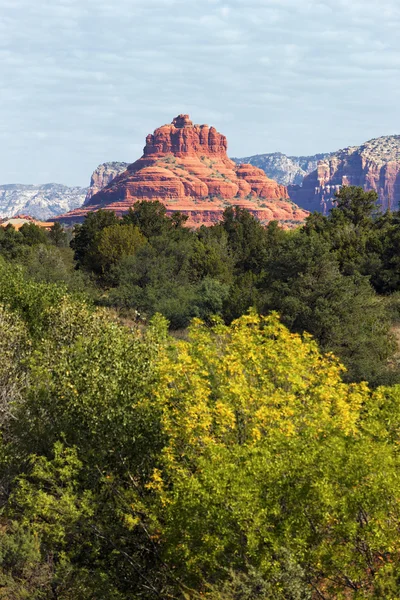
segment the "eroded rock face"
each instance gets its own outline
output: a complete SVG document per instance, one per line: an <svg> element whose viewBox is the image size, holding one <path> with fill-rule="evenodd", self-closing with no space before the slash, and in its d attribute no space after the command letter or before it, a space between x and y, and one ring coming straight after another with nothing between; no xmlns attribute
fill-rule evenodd
<svg viewBox="0 0 400 600"><path fill-rule="evenodd" d="M118 162L108 162L100 165L96 168L91 177L90 186L85 199L85 203L89 201L93 196L105 187L118 175L126 170L130 163Z"/></svg>
<svg viewBox="0 0 400 600"><path fill-rule="evenodd" d="M319 162L317 167L314 171L304 178L302 186L289 186L289 192L292 200L308 211L319 211L325 214L333 207L335 194L342 186L351 185L363 187L366 191L375 190L378 194L379 202L383 210L397 210L400 206L400 136L386 136L369 141L359 147L350 147L340 151Z"/></svg>
<svg viewBox="0 0 400 600"><path fill-rule="evenodd" d="M71 222L82 220L87 213L102 208L115 211L119 215L127 212L134 203L141 200L159 200L166 206L168 214L179 211L189 217L187 224L191 226L208 225L219 221L225 208L230 205L239 206L249 210L262 221L279 220L283 225L290 226L301 223L308 214L291 202L285 187L268 178L262 170L249 164L238 165L227 157L227 138L208 125L193 125L188 115L178 115L170 125L164 125L147 137L143 156L118 175L99 192L87 198L83 207L60 217L60 221Z"/></svg>
<svg viewBox="0 0 400 600"><path fill-rule="evenodd" d="M279 152L254 155L246 158L232 158L237 164L248 163L260 168L265 172L268 177L285 186L292 185L301 185L303 181L304 177L316 169L319 161L329 158L330 154L318 154L311 156L288 156Z"/></svg>

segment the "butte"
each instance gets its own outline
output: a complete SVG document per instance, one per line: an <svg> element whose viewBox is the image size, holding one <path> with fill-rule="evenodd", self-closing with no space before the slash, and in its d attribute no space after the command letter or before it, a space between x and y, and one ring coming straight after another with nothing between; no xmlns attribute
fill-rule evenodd
<svg viewBox="0 0 400 600"><path fill-rule="evenodd" d="M309 212L300 208L289 199L287 188L268 178L262 170L249 164L237 164L228 158L226 137L207 125L194 125L188 115L178 115L171 124L160 127L147 136L143 156L129 166L102 189L87 199L82 207L57 217L59 221L66 223L81 222L88 213L101 209L111 210L120 216L127 212L137 201L161 201L166 207L168 216L178 211L188 217L187 226L211 225L220 221L226 207L237 206L248 210L264 224L276 219L283 227L293 227L302 223Z"/></svg>

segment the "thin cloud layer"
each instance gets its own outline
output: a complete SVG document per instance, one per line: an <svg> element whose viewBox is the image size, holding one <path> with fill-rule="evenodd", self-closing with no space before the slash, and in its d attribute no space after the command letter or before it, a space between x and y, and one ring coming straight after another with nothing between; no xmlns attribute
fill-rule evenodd
<svg viewBox="0 0 400 600"><path fill-rule="evenodd" d="M68 184L87 184L92 170L105 160L133 161L140 155L146 133L182 112L188 112L195 121L213 124L228 137L230 155L247 155L259 152L282 151L291 154L315 153L360 143L372 137L399 132L397 115L400 91L400 43L398 37L400 10L397 0L352 0L224 0L73 0L0 0L0 76L3 83L0 106L1 183L57 181Z"/></svg>

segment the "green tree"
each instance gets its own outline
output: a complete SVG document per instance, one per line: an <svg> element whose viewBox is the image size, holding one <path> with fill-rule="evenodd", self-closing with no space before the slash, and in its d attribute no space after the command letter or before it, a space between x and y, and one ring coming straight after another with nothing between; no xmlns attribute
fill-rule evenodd
<svg viewBox="0 0 400 600"><path fill-rule="evenodd" d="M15 259L21 257L24 253L24 238L20 231L18 231L10 224L6 227L0 227L0 249L1 255L8 259Z"/></svg>
<svg viewBox="0 0 400 600"><path fill-rule="evenodd" d="M167 217L165 205L158 201L139 201L134 204L133 208L130 208L129 212L123 217L123 223L132 224L139 228L141 232L147 239L164 234L171 226L171 220ZM182 222L176 221L175 226L180 227Z"/></svg>
<svg viewBox="0 0 400 600"><path fill-rule="evenodd" d="M190 276L193 281L199 281L206 277L211 277L225 283L232 282L234 261L232 255L229 250L227 236L223 230L219 230L222 235L208 235L201 232L194 238L189 258L190 266ZM212 227L206 231L208 232L212 231Z"/></svg>
<svg viewBox="0 0 400 600"><path fill-rule="evenodd" d="M222 222L216 227L222 227L228 235L228 240L229 246L235 258L236 268L241 272L251 271L258 274L262 269L265 253L266 231L259 221L246 210L238 207L229 207L225 209Z"/></svg>
<svg viewBox="0 0 400 600"><path fill-rule="evenodd" d="M150 243L140 248L135 255L121 260L111 273L117 287L109 293L108 300L113 306L122 306L126 308L132 308L149 317L158 312L162 313L170 322L171 328L180 329L188 325L192 317L197 315L197 282L193 282L193 270L190 264L190 258L193 250L192 237L186 236L177 239L166 234L152 238Z"/></svg>
<svg viewBox="0 0 400 600"><path fill-rule="evenodd" d="M102 270L102 266L99 261L98 247L101 231L107 227L118 224L118 220L114 212L100 209L100 210L88 214L83 224L76 225L74 231L74 236L70 244L71 247L74 251L74 257L78 268L83 268L94 273L101 274Z"/></svg>
<svg viewBox="0 0 400 600"><path fill-rule="evenodd" d="M352 223L356 228L361 227L370 226L374 215L378 214L378 194L374 191L364 191L363 188L355 186L344 186L335 194L336 204L331 213L333 219L337 218L340 213L344 218Z"/></svg>
<svg viewBox="0 0 400 600"><path fill-rule="evenodd" d="M200 319L210 322L211 317L216 316L222 316L224 304L227 299L229 292L229 286L215 279L206 276L199 285L196 291L197 298L195 311Z"/></svg>
<svg viewBox="0 0 400 600"><path fill-rule="evenodd" d="M235 277L233 282L231 285L223 306L223 316L226 322L229 323L243 315L252 307L259 306L260 302L259 297L260 295L258 287L259 281L259 277L249 271Z"/></svg>
<svg viewBox="0 0 400 600"><path fill-rule="evenodd" d="M97 245L97 249L99 256L98 261L101 265L104 272L108 272L112 266L116 264L123 258L134 255L138 249L142 247L146 242L146 238L142 235L137 227L131 224L115 224L102 229Z"/></svg>
<svg viewBox="0 0 400 600"><path fill-rule="evenodd" d="M24 223L19 231L22 235L24 239L24 243L31 246L48 243L48 236L45 230L33 223Z"/></svg>
<svg viewBox="0 0 400 600"><path fill-rule="evenodd" d="M41 336L48 325L48 309L53 306L57 306L66 295L66 287L62 285L57 285L40 282L35 282L30 280L25 277L25 272L22 266L7 263L0 260L0 303L10 310L17 314L25 323L31 335L36 338Z"/></svg>
<svg viewBox="0 0 400 600"><path fill-rule="evenodd" d="M345 276L341 274L334 255L328 252L325 243L314 237L303 237L300 233L287 244L282 246L278 255L270 261L267 271L260 286L262 293L259 305L264 313L276 309L281 315L284 323L297 332L307 331L315 337L323 351L329 351L338 355L348 369L347 379L351 381L366 380L375 385L383 382L392 376L388 369L388 360L393 354L395 350L394 340L390 332L390 322L384 303L374 292L366 278L359 275Z"/></svg>
<svg viewBox="0 0 400 600"><path fill-rule="evenodd" d="M67 245L67 235L62 225L58 221L57 220L50 229L49 233L49 237L53 244L57 247L63 247Z"/></svg>

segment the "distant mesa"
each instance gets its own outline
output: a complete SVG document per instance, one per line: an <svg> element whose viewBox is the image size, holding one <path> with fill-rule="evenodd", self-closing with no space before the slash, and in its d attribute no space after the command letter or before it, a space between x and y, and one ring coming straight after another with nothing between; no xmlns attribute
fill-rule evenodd
<svg viewBox="0 0 400 600"><path fill-rule="evenodd" d="M220 221L226 206L239 206L247 209L263 223L275 220L288 227L303 223L307 213L290 201L286 187L267 177L263 170L250 164L237 164L227 157L227 138L209 125L194 125L188 115L181 114L170 123L159 128L147 136L143 156L133 164L119 163L104 163L94 172L90 188L83 206L58 217L59 222L70 223L82 221L88 213L100 209L113 210L118 216L125 213L139 200L158 200L166 206L168 215L178 211L188 216L187 224L191 226L210 225Z"/></svg>
<svg viewBox="0 0 400 600"><path fill-rule="evenodd" d="M69 187L64 185L52 183L37 185L9 184L0 185L0 218L8 218L20 214L28 215L42 221L51 219L55 216L70 210L80 207L84 203L88 190L87 188L75 187Z"/></svg>
<svg viewBox="0 0 400 600"><path fill-rule="evenodd" d="M273 152L275 153L259 154L243 158L232 158L237 164L248 163L262 169L266 174L270 178L285 186L293 185L301 185L306 176L317 168L319 161L329 158L331 154L325 153L308 156L288 156L280 152Z"/></svg>
<svg viewBox="0 0 400 600"><path fill-rule="evenodd" d="M349 147L334 153L319 161L316 169L304 177L302 185L289 186L290 197L303 208L309 211L317 211L327 214L334 204L336 192L346 185L361 186L365 191L372 190L377 192L380 204L383 210L398 210L400 206L400 135L380 137L369 141L358 147Z"/></svg>

